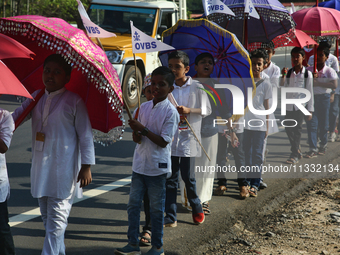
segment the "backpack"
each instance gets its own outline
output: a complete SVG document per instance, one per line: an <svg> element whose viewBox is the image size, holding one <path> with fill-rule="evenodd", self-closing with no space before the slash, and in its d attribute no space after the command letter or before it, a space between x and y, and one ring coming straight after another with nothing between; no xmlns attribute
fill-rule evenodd
<svg viewBox="0 0 340 255"><path fill-rule="evenodd" d="M312 71L310 71L306 69L305 68L304 79L304 88L306 88L306 80L308 77L308 73L310 72ZM290 70L289 68L287 75L287 79L289 79L293 70L293 68L291 68Z"/></svg>

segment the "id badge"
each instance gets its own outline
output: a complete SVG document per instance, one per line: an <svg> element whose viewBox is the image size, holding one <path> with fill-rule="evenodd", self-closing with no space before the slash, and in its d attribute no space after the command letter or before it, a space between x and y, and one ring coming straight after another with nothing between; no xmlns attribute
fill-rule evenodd
<svg viewBox="0 0 340 255"><path fill-rule="evenodd" d="M43 149L45 138L45 134L40 132L37 132L36 135L35 146L35 150L38 151L42 151Z"/></svg>

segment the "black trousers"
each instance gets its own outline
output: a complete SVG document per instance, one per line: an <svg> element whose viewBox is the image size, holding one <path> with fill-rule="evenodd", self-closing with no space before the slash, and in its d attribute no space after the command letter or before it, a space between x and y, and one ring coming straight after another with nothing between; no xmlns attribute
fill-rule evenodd
<svg viewBox="0 0 340 255"><path fill-rule="evenodd" d="M287 111L286 113L285 120L284 124L287 126L293 126L296 124L298 124L294 127L285 127L286 134L287 134L291 147L292 157L298 157L299 153L301 153L300 148L301 133L303 121L304 119L304 114L299 110L294 110L292 111ZM290 121L287 119L291 119L296 121Z"/></svg>
<svg viewBox="0 0 340 255"><path fill-rule="evenodd" d="M8 215L7 200L4 202L0 203L0 254L3 255L15 255L15 251L13 239L10 229Z"/></svg>

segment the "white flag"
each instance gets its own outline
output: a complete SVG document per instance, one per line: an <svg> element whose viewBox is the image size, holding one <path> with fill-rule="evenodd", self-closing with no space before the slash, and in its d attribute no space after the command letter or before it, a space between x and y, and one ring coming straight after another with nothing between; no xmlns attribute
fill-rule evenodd
<svg viewBox="0 0 340 255"><path fill-rule="evenodd" d="M147 35L135 27L134 28L133 23L134 22L130 21L131 28L132 42L133 53L142 53L160 51L170 50L174 50L175 48L171 46L157 40Z"/></svg>
<svg viewBox="0 0 340 255"><path fill-rule="evenodd" d="M209 14L218 13L224 13L230 15L235 16L234 12L226 5L220 0L202 0L205 14L207 17Z"/></svg>
<svg viewBox="0 0 340 255"><path fill-rule="evenodd" d="M116 35L101 28L92 22L89 17L83 5L80 0L77 0L78 4L78 10L82 20L84 26L87 32L88 36L92 37L103 38L112 37L116 37Z"/></svg>
<svg viewBox="0 0 340 255"><path fill-rule="evenodd" d="M290 14L294 13L296 10L295 11L295 7L292 1L291 3Z"/></svg>
<svg viewBox="0 0 340 255"><path fill-rule="evenodd" d="M245 7L244 11L245 13L249 13L249 16L254 17L252 18L260 19L260 17L255 8L252 2L252 0L245 0Z"/></svg>

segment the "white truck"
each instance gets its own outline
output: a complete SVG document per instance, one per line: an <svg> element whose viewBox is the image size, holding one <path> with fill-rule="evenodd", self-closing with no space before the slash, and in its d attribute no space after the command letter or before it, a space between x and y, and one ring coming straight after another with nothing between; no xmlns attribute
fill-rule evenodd
<svg viewBox="0 0 340 255"><path fill-rule="evenodd" d="M132 44L130 24L131 19L135 27L152 37L161 40L161 33L175 24L179 18L186 19L186 4L183 0L179 2L180 9L175 1L157 0L142 1L128 0L92 0L88 9L88 13L91 21L108 31L115 33L118 37L102 38L100 40L108 58L117 72L121 81L123 94L129 107L135 107L138 101L137 87L141 90L143 82L143 77L161 64L158 58L158 52L136 54L137 65L138 87L136 80L136 75L132 50Z"/></svg>

